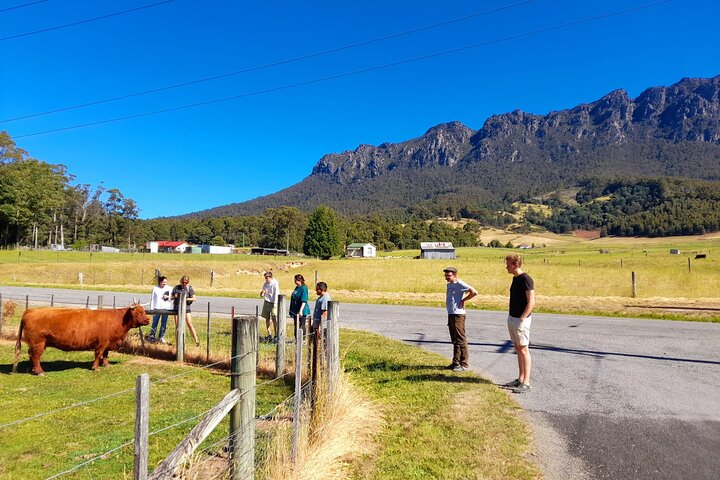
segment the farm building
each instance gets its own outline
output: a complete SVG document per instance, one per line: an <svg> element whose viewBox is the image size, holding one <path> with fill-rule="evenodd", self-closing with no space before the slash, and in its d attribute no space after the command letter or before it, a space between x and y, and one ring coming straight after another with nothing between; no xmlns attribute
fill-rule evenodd
<svg viewBox="0 0 720 480"><path fill-rule="evenodd" d="M420 258L427 259L455 259L455 249L451 242L421 242L420 247L421 252L420 254Z"/></svg>
<svg viewBox="0 0 720 480"><path fill-rule="evenodd" d="M353 243L348 245L346 249L346 253L347 257L376 257L376 246L371 243Z"/></svg>
<svg viewBox="0 0 720 480"><path fill-rule="evenodd" d="M231 246L224 246L204 245L200 246L202 253L217 254L231 254L233 250Z"/></svg>
<svg viewBox="0 0 720 480"><path fill-rule="evenodd" d="M278 255L287 256L289 255L289 251L285 249L270 248L258 247L252 247L251 250L251 254L256 255Z"/></svg>
<svg viewBox="0 0 720 480"><path fill-rule="evenodd" d="M189 246L186 242L174 241L151 241L146 243L146 248L152 253L185 253Z"/></svg>

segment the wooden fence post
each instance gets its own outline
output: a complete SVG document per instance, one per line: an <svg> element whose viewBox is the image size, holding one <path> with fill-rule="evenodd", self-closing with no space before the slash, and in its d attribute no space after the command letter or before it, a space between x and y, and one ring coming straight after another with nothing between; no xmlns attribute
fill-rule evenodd
<svg viewBox="0 0 720 480"><path fill-rule="evenodd" d="M149 414L149 389L150 385L148 373L140 374L136 379L136 410L135 423L134 446L134 480L146 480L148 476Z"/></svg>
<svg viewBox="0 0 720 480"><path fill-rule="evenodd" d="M186 304L187 292L182 290L178 299L178 307L176 339L176 361L180 362L184 362L185 333L186 325Z"/></svg>
<svg viewBox="0 0 720 480"><path fill-rule="evenodd" d="M631 271L632 291L632 298L636 298L637 296L636 277L636 275L634 271L632 273Z"/></svg>
<svg viewBox="0 0 720 480"><path fill-rule="evenodd" d="M277 314L277 319L276 317L277 325L276 333L277 338L276 349L276 364L275 379L280 378L282 375L286 364L285 359L286 329L286 318L285 307L286 299L285 295L278 295Z"/></svg>
<svg viewBox="0 0 720 480"><path fill-rule="evenodd" d="M51 299L50 306L53 307L54 307L54 294L51 294Z"/></svg>
<svg viewBox="0 0 720 480"><path fill-rule="evenodd" d="M104 305L104 299L103 295L98 295L97 306L97 308L98 310L103 309Z"/></svg>
<svg viewBox="0 0 720 480"><path fill-rule="evenodd" d="M689 256L688 258L688 270L690 273L691 269L691 260Z"/></svg>
<svg viewBox="0 0 720 480"><path fill-rule="evenodd" d="M206 360L209 364L210 355L211 335L211 310L210 303L208 300L207 307L207 339L206 356ZM234 318L234 307L232 307L231 312L231 318Z"/></svg>
<svg viewBox="0 0 720 480"><path fill-rule="evenodd" d="M255 321L257 325L256 331L258 336L256 340L257 342L258 347L256 350L256 365L259 365L260 361L260 351L259 347L260 343L259 332L260 331L259 324L259 306L257 305L256 304Z"/></svg>
<svg viewBox="0 0 720 480"><path fill-rule="evenodd" d="M236 480L252 479L254 475L255 435L255 388L256 370L255 357L252 350L257 349L258 323L251 317L233 318L231 373L231 390L240 389L241 397L230 413L229 449L230 453L230 480Z"/></svg>
<svg viewBox="0 0 720 480"><path fill-rule="evenodd" d="M317 398L318 370L319 368L319 350L321 346L321 334L323 325L321 316L317 326L315 326L315 320L313 317L311 333L312 337L311 345L312 343L311 362L311 370L310 374L311 378L311 384L310 405L311 411L314 411L315 402Z"/></svg>
<svg viewBox="0 0 720 480"><path fill-rule="evenodd" d="M295 381L294 394L293 427L292 456L292 462L296 464L299 444L300 422L300 411L302 403L302 360L303 330L298 320L295 324L296 349L295 356Z"/></svg>
<svg viewBox="0 0 720 480"><path fill-rule="evenodd" d="M86 307L84 308L89 309L89 302L90 296L88 295L86 299Z"/></svg>
<svg viewBox="0 0 720 480"><path fill-rule="evenodd" d="M177 478L177 471L188 459L196 450L199 445L208 437L227 414L237 403L242 395L238 390L231 390L220 402L207 412L206 416L195 426L185 438L155 469L152 473L149 480L164 480L172 478Z"/></svg>
<svg viewBox="0 0 720 480"><path fill-rule="evenodd" d="M29 307L29 295L26 295L26 309L30 308Z"/></svg>
<svg viewBox="0 0 720 480"><path fill-rule="evenodd" d="M327 373L328 379L328 391L331 396L336 388L339 377L339 322L340 318L339 307L339 302L331 301L328 304L327 326L326 335Z"/></svg>

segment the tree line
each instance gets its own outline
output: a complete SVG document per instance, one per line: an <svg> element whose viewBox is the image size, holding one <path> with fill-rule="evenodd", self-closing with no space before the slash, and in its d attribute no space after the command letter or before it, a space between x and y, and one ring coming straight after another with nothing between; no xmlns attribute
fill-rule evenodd
<svg viewBox="0 0 720 480"><path fill-rule="evenodd" d="M459 246L475 245L475 234L461 228L453 228L442 222L432 221L410 214L402 218L390 215L370 215L354 217L339 216L329 207L322 205L309 214L294 207L283 206L267 209L260 215L242 216L138 219L138 205L118 189L86 184L73 185L74 178L63 165L53 165L31 157L28 152L18 147L6 132L0 132L0 246L46 248L54 244L62 244L80 250L96 244L126 249L142 248L146 242L157 240L185 241L195 244L258 246L310 253L322 257L341 254L343 245L354 242L372 242L381 249L418 248L421 241L450 241Z"/></svg>
<svg viewBox="0 0 720 480"><path fill-rule="evenodd" d="M86 184L73 185L74 178L63 165L54 165L35 159L16 145L7 132L0 132L0 246L41 248L60 243L81 251L92 245L103 245L132 250L142 248L147 241L166 240L184 241L194 244L257 246L286 249L319 257L335 256L342 253L343 246L353 242L374 243L380 250L417 249L422 241L450 241L456 246L479 246L478 231L484 226L530 231L539 227L561 234L578 229L600 229L602 235L658 236L696 234L720 230L720 189L717 182L666 178L613 181L594 179L581 181L575 205L569 205L557 196L550 196L543 201L553 209L551 215L529 208L519 226L514 215L518 211L511 197L482 201L476 197L455 192L405 209L360 215L340 215L327 206L320 206L310 213L288 206L269 208L257 215L209 217L192 216L143 220L138 218L138 205L118 189ZM469 220L456 227L437 217Z"/></svg>

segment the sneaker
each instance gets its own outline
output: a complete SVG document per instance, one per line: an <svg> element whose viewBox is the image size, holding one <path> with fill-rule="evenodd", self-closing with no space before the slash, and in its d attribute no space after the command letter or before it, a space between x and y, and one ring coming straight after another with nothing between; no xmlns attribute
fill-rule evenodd
<svg viewBox="0 0 720 480"><path fill-rule="evenodd" d="M458 365L459 366L455 366L453 369L454 372L465 372L470 370L469 367Z"/></svg>
<svg viewBox="0 0 720 480"><path fill-rule="evenodd" d="M145 340L150 343L155 343L155 338L149 335L145 337Z"/></svg>
<svg viewBox="0 0 720 480"><path fill-rule="evenodd" d="M519 379L516 379L503 385L504 387L509 388L516 388L520 386L522 382L521 383Z"/></svg>
<svg viewBox="0 0 720 480"><path fill-rule="evenodd" d="M451 364L445 367L442 367L447 370L454 370L454 369L459 366L456 364Z"/></svg>
<svg viewBox="0 0 720 480"><path fill-rule="evenodd" d="M163 338L161 338L158 342L161 344L167 344L167 341Z"/></svg>
<svg viewBox="0 0 720 480"><path fill-rule="evenodd" d="M531 386L529 384L521 383L517 386L512 389L513 393L515 393L520 394L529 392L531 390Z"/></svg>

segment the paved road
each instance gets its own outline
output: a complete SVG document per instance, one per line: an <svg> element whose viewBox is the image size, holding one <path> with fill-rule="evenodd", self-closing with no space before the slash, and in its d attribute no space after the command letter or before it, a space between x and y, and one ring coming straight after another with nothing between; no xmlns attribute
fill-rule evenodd
<svg viewBox="0 0 720 480"><path fill-rule="evenodd" d="M717 349L720 344L720 324L538 314L534 317L531 350L533 357L533 392L515 396L524 408L533 430L540 463L548 479L720 479L720 356ZM451 357L451 351L444 310L436 308L341 304L342 326L376 332ZM505 328L505 315L500 312L470 311L467 322L471 364L474 370L496 383L503 383L516 377L516 360ZM241 312L254 312L259 300L212 298L212 310L229 312L231 305ZM100 292L64 290L54 290L56 302L73 301L84 305L89 294L93 304ZM0 287L3 298L45 297L49 303L50 290ZM105 305L111 304L113 294L118 305L129 303L133 294L105 293Z"/></svg>

